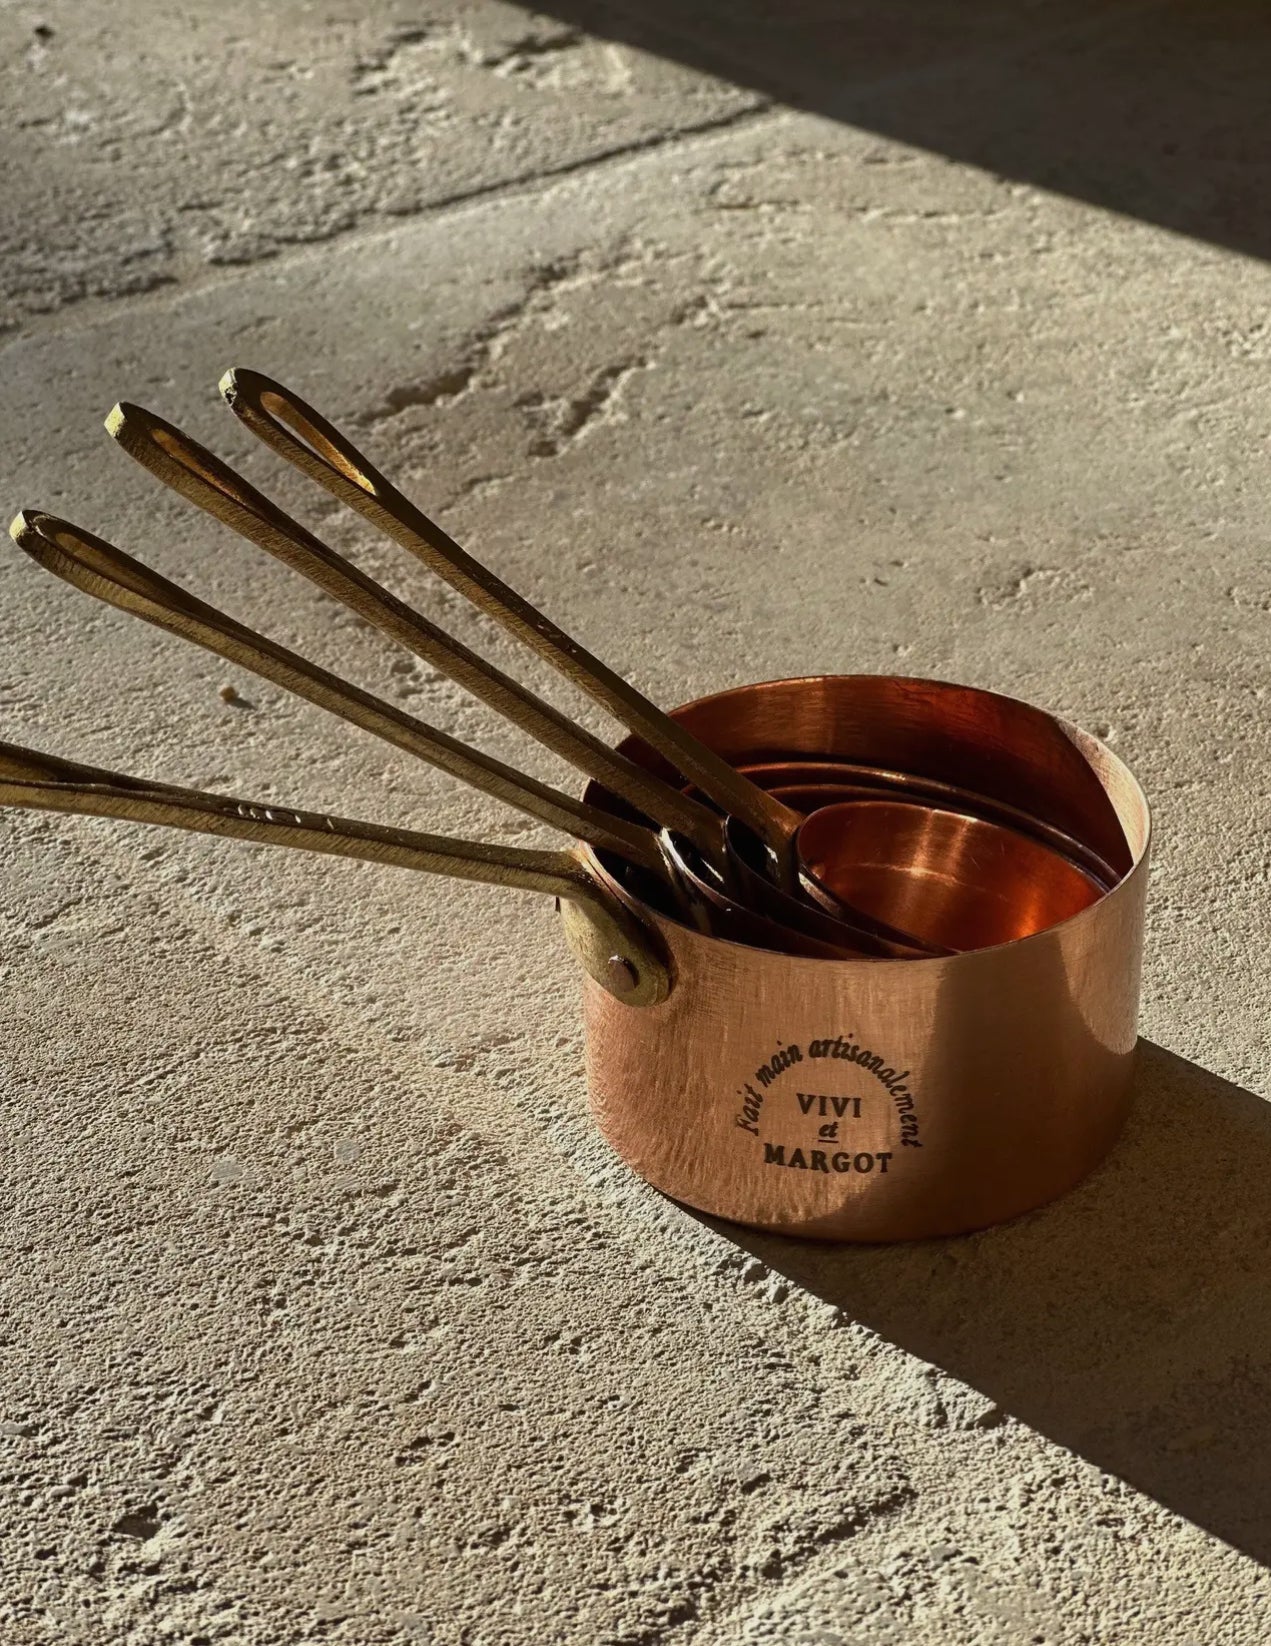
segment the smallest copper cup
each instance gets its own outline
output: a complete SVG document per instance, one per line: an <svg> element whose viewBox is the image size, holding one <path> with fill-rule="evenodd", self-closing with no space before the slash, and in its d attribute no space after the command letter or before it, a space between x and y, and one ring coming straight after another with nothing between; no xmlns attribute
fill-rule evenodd
<svg viewBox="0 0 1271 1646"><path fill-rule="evenodd" d="M1013 942L1062 923L1095 902L1108 888L1066 856L1033 835L975 815L917 801L869 797L824 804L810 813L796 840L806 874L834 900L952 953Z"/></svg>

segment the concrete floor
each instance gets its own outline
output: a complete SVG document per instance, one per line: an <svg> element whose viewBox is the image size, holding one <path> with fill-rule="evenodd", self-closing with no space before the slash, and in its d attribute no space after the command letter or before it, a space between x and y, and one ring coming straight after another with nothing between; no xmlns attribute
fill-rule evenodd
<svg viewBox="0 0 1271 1646"><path fill-rule="evenodd" d="M1070 1646L1264 1642L1271 1535L1271 1115L1267 1114L1271 571L1266 554L1271 274L1259 256L1063 193L768 97L761 87L505 5L390 0L204 6L48 0L0 10L5 120L3 444L7 505L53 508L105 534L237 615L505 757L563 775L427 669L406 664L314 590L155 487L99 431L111 402L127 396L177 418L465 638L550 690L503 639L394 550L246 444L213 392L230 363L276 372L333 412L475 552L664 702L782 673L878 669L957 678L1040 701L1110 738L1154 797L1158 829L1136 1113L1113 1159L1067 1201L999 1232L908 1248L816 1249L708 1224L645 1189L598 1142L585 1115L575 977L546 901L107 823L5 814L0 911L3 1308L0 1318L0 1640L9 1643L583 1643L587 1646ZM208 657L74 594L14 552L0 557L4 736L79 758L200 785L505 842L537 838L520 819ZM934 38L925 72L933 97L966 70L962 44ZM1057 26L1054 5L1013 23L1020 50Z"/></svg>

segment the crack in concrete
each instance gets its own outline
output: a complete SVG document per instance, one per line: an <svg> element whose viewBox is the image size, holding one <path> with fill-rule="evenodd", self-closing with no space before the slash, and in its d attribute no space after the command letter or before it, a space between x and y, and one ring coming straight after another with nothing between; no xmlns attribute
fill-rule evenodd
<svg viewBox="0 0 1271 1646"><path fill-rule="evenodd" d="M439 405L458 398L469 388L479 368L475 362L468 362L453 370L444 372L420 384L410 384L391 387L380 404L357 419L360 426L371 427L392 419L411 409Z"/></svg>
<svg viewBox="0 0 1271 1646"><path fill-rule="evenodd" d="M404 24L392 30L378 50L360 58L353 68L350 76L356 96L376 95L390 78L397 58L412 47L426 43L435 36L436 30L429 24Z"/></svg>
<svg viewBox="0 0 1271 1646"><path fill-rule="evenodd" d="M530 317L550 309L557 293L570 285L589 282L589 276L580 274L581 258L553 260L528 271L524 295L494 313L468 336L460 363L418 384L404 384L391 387L380 404L355 419L360 427L372 428L398 417L407 410L450 403L486 381L487 369L501 358L512 339Z"/></svg>
<svg viewBox="0 0 1271 1646"><path fill-rule="evenodd" d="M411 226L459 211L479 208L489 202L518 197L611 165L616 167L744 129L793 120L798 117L767 99L757 98L745 106L669 132L654 133L583 157L443 196L411 212L395 216L391 222L363 218L316 232L305 240L292 240L290 252L271 247L246 253L236 262L201 265L193 276L165 273L144 289L104 294L86 290L54 310L0 330L3 348L52 334L69 335L98 323L104 317L129 313L157 289L174 301L230 283L242 273L267 262L289 266L306 257L321 255L334 243L351 248L370 246Z"/></svg>
<svg viewBox="0 0 1271 1646"><path fill-rule="evenodd" d="M471 55L470 60L479 66L511 73L522 72L533 60L569 52L581 46L586 38L580 28L566 28L554 33L544 34L530 33L511 42L503 50Z"/></svg>
<svg viewBox="0 0 1271 1646"><path fill-rule="evenodd" d="M374 428L415 409L447 405L476 390L495 387L499 379L494 370L516 338L532 320L550 314L562 292L587 288L610 276L622 265L626 248L619 248L615 255L597 260L578 257L559 259L529 271L523 296L502 308L469 335L460 362L418 382L392 386L378 405L355 420L361 428ZM643 352L611 363L598 370L584 389L577 394L549 395L537 391L521 396L514 405L526 415L533 432L525 455L536 460L556 458L599 426L615 420L624 388L636 373L650 369L651 361ZM502 482L507 476L487 476L460 489L459 496ZM678 310L672 323L681 322Z"/></svg>
<svg viewBox="0 0 1271 1646"><path fill-rule="evenodd" d="M641 356L611 364L596 374L588 388L579 397L549 398L536 394L523 397L516 403L547 427L531 442L528 456L539 459L555 457L587 434L598 424L613 420L613 411L627 383L636 372L649 369L648 358Z"/></svg>

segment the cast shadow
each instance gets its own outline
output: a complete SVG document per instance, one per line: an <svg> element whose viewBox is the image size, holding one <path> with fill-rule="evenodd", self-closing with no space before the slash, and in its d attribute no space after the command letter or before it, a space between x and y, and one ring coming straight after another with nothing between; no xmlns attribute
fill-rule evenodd
<svg viewBox="0 0 1271 1646"><path fill-rule="evenodd" d="M1125 1135L1103 1167L1069 1196L1012 1224L968 1237L893 1246L824 1246L761 1235L708 1219L717 1230L768 1265L906 1350L979 1390L1011 1415L1267 1565L1271 1563L1271 1104L1148 1042L1140 1044L1134 1109Z"/></svg>
<svg viewBox="0 0 1271 1646"><path fill-rule="evenodd" d="M1271 69L1271 8L1255 0L970 0L696 0L537 0L538 9L592 34L668 57L786 103L1028 183L1260 257L1271 255L1271 162L1267 112Z"/></svg>

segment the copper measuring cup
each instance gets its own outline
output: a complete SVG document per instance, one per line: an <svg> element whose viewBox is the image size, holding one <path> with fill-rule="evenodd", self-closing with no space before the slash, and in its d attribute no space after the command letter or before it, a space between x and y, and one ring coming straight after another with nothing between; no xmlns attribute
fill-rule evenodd
<svg viewBox="0 0 1271 1646"><path fill-rule="evenodd" d="M610 852L549 853L481 846L175 788L0 746L0 803L120 817L547 891L559 896L569 943L583 966L589 1099L601 1131L636 1171L665 1192L700 1209L755 1226L816 1238L886 1240L955 1233L988 1225L1041 1204L1078 1182L1112 1145L1125 1115L1135 1031L1149 836L1148 806L1132 776L1107 748L1039 710L968 689L923 682L929 746L918 762L932 772L948 752L950 707L971 695L1011 714L981 781L987 792L1028 799L1095 851L1110 851L1109 824L1122 829L1118 883L1081 912L1030 937L943 958L914 961L808 958L706 936L642 897L641 872ZM723 730L743 748L775 706L793 726L809 681L737 689L676 712L703 734ZM890 680L831 676L814 682L818 697L848 710L862 707L881 752L914 739L915 716L883 712ZM614 958L639 978L639 988L615 987ZM824 743L842 735L827 724Z"/></svg>
<svg viewBox="0 0 1271 1646"><path fill-rule="evenodd" d="M752 772L766 763L852 764L908 773L920 781L965 787L1065 834L1110 867L1113 884L1070 917L1023 937L925 960L808 959L700 937L673 920L644 911L666 945L674 984L664 1002L646 1011L626 1011L588 983L584 987L589 1099L601 1132L638 1173L677 1200L722 1217L779 1232L823 1239L888 1240L952 1234L989 1225L1043 1204L1078 1183L1112 1146L1127 1112L1135 1041L1150 827L1147 802L1130 772L1107 747L1055 716L996 694L937 682L850 675L781 681L726 692L675 711L676 719ZM629 740L626 751L656 767L654 757Z"/></svg>
<svg viewBox="0 0 1271 1646"><path fill-rule="evenodd" d="M748 770L748 776L807 818L799 837L807 877L850 905L920 931L950 954L1023 937L1070 917L1113 887L1116 872L1078 841L1027 813L947 784L925 783L911 775L849 765L794 762Z"/></svg>
<svg viewBox="0 0 1271 1646"><path fill-rule="evenodd" d="M836 812L812 825L815 871L801 858L802 815L713 753L502 584L392 487L342 434L297 396L258 374L237 371L222 384L227 400L251 429L335 494L367 515L619 716L719 806L731 808L724 816L616 753L442 632L307 532L220 460L169 423L136 406L117 406L106 423L114 439L161 480L309 578L420 656L432 662L660 826L670 885L695 897L703 918L755 919L755 939L821 953L828 947L895 958L947 952L962 934L948 907L951 883L969 908L983 890L987 907L1003 874L1020 885L1051 874L1056 894L1036 900L1039 912L1066 905L1060 895L1068 866L1049 859L991 816L955 835L943 814L923 823L916 813L898 813L913 826L862 832L861 821L884 813ZM864 837L869 873L857 862Z"/></svg>

